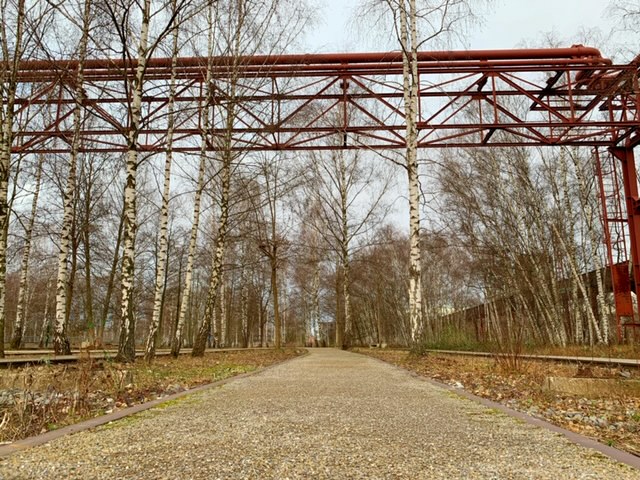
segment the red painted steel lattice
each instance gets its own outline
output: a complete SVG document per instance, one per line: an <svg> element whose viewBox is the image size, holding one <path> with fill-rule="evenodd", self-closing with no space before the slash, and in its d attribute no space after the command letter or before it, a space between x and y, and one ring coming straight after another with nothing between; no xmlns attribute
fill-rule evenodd
<svg viewBox="0 0 640 480"><path fill-rule="evenodd" d="M562 49L507 50L448 52L424 52L419 55L419 147L426 148L484 146L555 145L615 146L626 140L637 144L638 115L637 62L626 65L613 65L594 48L574 47ZM208 111L214 119L209 133L213 139L225 135L224 109L234 101L238 114L233 126L233 148L240 150L294 150L348 148L399 149L405 147L401 56L396 52L372 54L298 55L241 58L236 68L228 58L212 58L212 95L207 98L206 74L207 58L180 58L177 63L176 128L173 149L177 152L198 152L203 114ZM73 61L34 61L21 64L20 126L14 152L65 152L69 150L77 64ZM87 116L82 134L83 152L119 152L127 150L128 117L127 112L129 78L133 76L137 63L118 60L87 60L84 69L84 105ZM171 59L153 59L148 63L144 99L144 122L139 150L160 153L165 147ZM49 121L33 121L35 110L45 108ZM231 78L237 78L234 97L229 97ZM212 150L219 148L215 140L208 146Z"/></svg>

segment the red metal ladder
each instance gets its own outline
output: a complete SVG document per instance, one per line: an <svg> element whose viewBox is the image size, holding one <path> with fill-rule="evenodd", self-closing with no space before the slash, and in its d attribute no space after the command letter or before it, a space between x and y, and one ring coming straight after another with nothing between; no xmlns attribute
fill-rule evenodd
<svg viewBox="0 0 640 480"><path fill-rule="evenodd" d="M629 248L630 234L628 216L623 205L624 191L622 174L619 160L608 151L602 152L595 148L594 153L602 219L604 234L604 243L606 247L605 267L610 269L612 287L615 300L615 310L618 341L621 342L624 338L625 329L633 327L640 327L640 322L637 315L634 311L634 301L632 291L629 256Z"/></svg>

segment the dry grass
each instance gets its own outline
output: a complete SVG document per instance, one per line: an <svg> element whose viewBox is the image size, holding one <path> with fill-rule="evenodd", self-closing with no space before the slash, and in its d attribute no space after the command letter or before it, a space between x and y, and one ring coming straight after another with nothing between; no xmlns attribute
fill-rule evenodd
<svg viewBox="0 0 640 480"><path fill-rule="evenodd" d="M610 395L595 399L590 399L549 393L541 388L547 376L565 377L586 376L600 378L620 378L622 371L617 368L575 364L519 360L517 370L512 370L510 362L487 358L437 354L413 355L401 350L384 350L362 349L358 352L372 356L442 382L454 385L462 384L464 389L479 396L500 402L510 407L541 418L563 427L594 438L606 444L640 455L640 397ZM636 380L640 379L640 370L624 371L624 375Z"/></svg>
<svg viewBox="0 0 640 480"><path fill-rule="evenodd" d="M10 370L0 370L0 442L6 443L30 436L129 406L250 371L282 361L300 354L300 350L255 350L209 353L200 359L185 355L175 359L160 356L151 366L140 360L130 365L84 359L74 364L33 366Z"/></svg>

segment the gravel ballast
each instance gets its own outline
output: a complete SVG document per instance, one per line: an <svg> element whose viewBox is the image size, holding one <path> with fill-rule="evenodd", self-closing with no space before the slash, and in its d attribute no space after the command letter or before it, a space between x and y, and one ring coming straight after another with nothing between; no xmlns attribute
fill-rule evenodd
<svg viewBox="0 0 640 480"><path fill-rule="evenodd" d="M574 444L558 434L530 425L420 380L400 369L363 356L331 349L322 349L255 375L236 380L219 388L192 395L174 404L145 412L97 429L68 436L5 458L0 462L0 479L76 479L211 479L254 478L471 479L640 479L640 471L615 462L599 453Z"/></svg>

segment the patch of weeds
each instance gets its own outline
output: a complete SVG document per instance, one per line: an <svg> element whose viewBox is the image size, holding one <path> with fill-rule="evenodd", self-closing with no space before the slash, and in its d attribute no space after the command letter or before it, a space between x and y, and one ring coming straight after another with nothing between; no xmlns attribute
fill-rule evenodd
<svg viewBox="0 0 640 480"><path fill-rule="evenodd" d="M426 344L419 344L412 346L410 350L409 351L409 355L415 357L425 357L427 356L431 353L428 351L431 347Z"/></svg>
<svg viewBox="0 0 640 480"><path fill-rule="evenodd" d="M488 408L481 411L473 411L467 412L468 415L474 417L495 416L504 416L504 414L500 411L496 409L492 408Z"/></svg>
<svg viewBox="0 0 640 480"><path fill-rule="evenodd" d="M161 403L149 410L149 411L158 410L163 410L168 408L179 405L186 405L198 403L197 399L191 396L184 396L179 398L168 400Z"/></svg>
<svg viewBox="0 0 640 480"><path fill-rule="evenodd" d="M445 393L446 396L457 400L468 400L467 398L455 392L448 390L446 390Z"/></svg>
<svg viewBox="0 0 640 480"><path fill-rule="evenodd" d="M145 418L145 415L136 414L130 416L124 417L117 420L111 421L107 423L96 428L97 431L104 430L108 430L130 426L136 423ZM146 413L145 411L141 413Z"/></svg>

